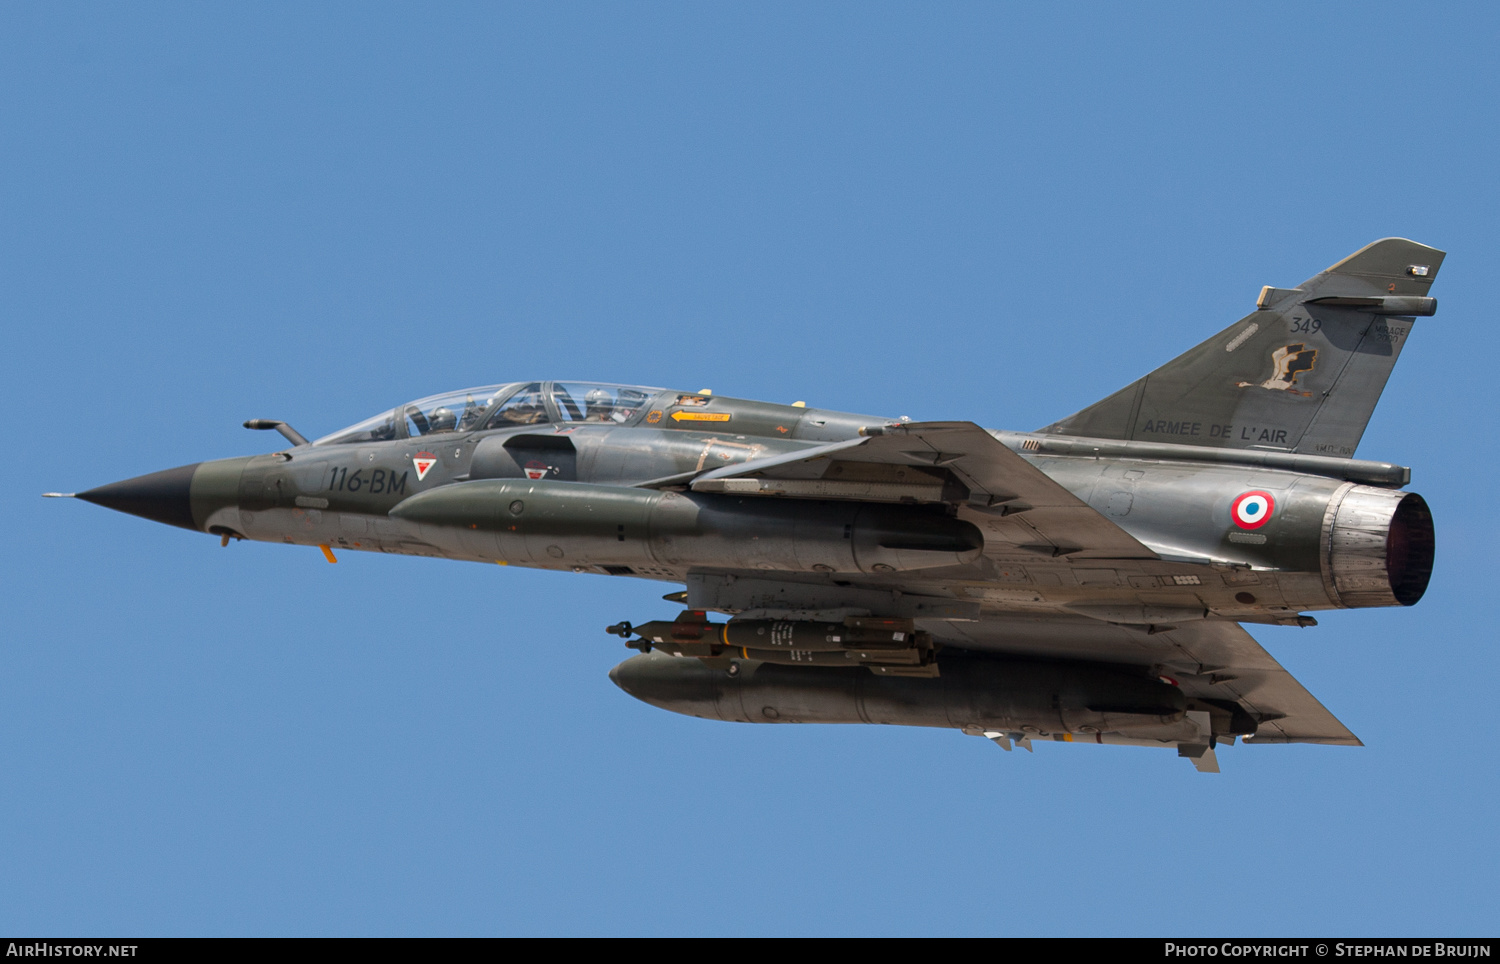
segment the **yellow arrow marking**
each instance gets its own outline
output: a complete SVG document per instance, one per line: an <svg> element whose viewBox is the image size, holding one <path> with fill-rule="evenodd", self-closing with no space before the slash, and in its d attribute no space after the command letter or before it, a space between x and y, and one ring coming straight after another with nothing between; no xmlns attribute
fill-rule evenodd
<svg viewBox="0 0 1500 964"><path fill-rule="evenodd" d="M687 421L700 422L727 422L731 420L731 413L698 412L674 411L670 416L672 420L679 422Z"/></svg>

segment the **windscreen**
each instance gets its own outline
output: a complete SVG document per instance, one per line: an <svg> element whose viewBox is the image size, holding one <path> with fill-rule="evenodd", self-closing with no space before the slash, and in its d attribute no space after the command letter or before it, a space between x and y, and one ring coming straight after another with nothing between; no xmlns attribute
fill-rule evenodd
<svg viewBox="0 0 1500 964"><path fill-rule="evenodd" d="M394 411L389 411L314 441L313 445L338 444L351 444L391 440L396 437L396 420Z"/></svg>
<svg viewBox="0 0 1500 964"><path fill-rule="evenodd" d="M475 428L496 399L504 395L513 385L492 385L437 395L415 401L316 440L315 445L364 443L390 440L398 437L399 427L404 421L407 437L418 437L446 432L467 431Z"/></svg>

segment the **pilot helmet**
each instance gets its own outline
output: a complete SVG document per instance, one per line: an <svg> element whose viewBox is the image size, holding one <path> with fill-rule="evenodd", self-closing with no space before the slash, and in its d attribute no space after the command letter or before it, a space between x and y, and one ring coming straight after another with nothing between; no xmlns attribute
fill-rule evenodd
<svg viewBox="0 0 1500 964"><path fill-rule="evenodd" d="M455 413L449 408L441 406L430 412L428 416L429 428L431 432L451 431L456 428L457 420Z"/></svg>
<svg viewBox="0 0 1500 964"><path fill-rule="evenodd" d="M607 390L600 388L594 388L587 392L584 398L586 412L592 415L596 413L602 417L613 406L613 398Z"/></svg>

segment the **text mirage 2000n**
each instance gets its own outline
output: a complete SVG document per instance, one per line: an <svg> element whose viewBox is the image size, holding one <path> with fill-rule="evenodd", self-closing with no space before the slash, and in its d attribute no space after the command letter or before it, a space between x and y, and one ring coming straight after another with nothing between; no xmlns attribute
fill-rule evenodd
<svg viewBox="0 0 1500 964"><path fill-rule="evenodd" d="M333 562L336 550L376 551L654 580L679 587L664 597L682 611L608 627L638 652L609 673L624 692L660 708L713 720L761 723L878 723L952 728L1010 749L1040 740L1171 748L1203 771L1216 772L1218 745L1304 743L1359 745L1359 740L1249 636L1242 623L1312 627L1316 610L1415 605L1428 587L1434 556L1433 518L1404 466L1352 457L1416 318L1435 314L1430 290L1445 253L1402 238L1375 242L1295 288L1264 287L1251 314L1108 398L1034 432L997 431L964 421L918 422L716 396L709 392L561 381L522 382L457 391L404 404L312 443L282 421L253 420L246 427L278 430L292 445L275 453L197 463L77 493L84 501L220 537L316 546Z"/></svg>

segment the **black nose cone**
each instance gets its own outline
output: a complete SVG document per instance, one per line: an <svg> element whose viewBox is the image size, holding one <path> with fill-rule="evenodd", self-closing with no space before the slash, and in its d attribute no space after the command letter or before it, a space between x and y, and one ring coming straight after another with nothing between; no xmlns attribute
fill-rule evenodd
<svg viewBox="0 0 1500 964"><path fill-rule="evenodd" d="M77 498L119 511L171 525L196 530L191 510L190 489L193 476L200 462L150 474L96 488L77 494Z"/></svg>

